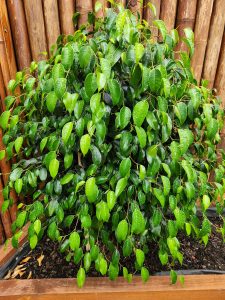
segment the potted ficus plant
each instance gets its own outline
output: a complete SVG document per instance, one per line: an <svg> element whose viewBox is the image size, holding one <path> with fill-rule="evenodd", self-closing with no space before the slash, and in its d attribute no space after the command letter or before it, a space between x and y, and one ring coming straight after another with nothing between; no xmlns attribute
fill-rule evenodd
<svg viewBox="0 0 225 300"><path fill-rule="evenodd" d="M224 178L224 153L218 146L224 121L224 114L218 99L204 82L199 87L193 75L190 62L194 50L193 33L189 28L185 30L188 52L183 52L175 59L175 48L178 42L178 34L176 28L169 33L161 20L153 21L161 35L159 41L151 36L151 29L145 21L141 22L130 11L119 6L108 9L106 18L94 20L93 32L84 26L73 35L60 37L51 59L31 64L29 76L26 72L18 72L15 80L10 80L9 89L12 94L5 99L7 109L0 117L1 126L4 131L3 140L8 158L16 157L17 162L13 165L8 184L4 191L3 211L10 205L9 192L13 188L19 196L23 196L24 202L20 204L17 218L13 225L12 243L16 247L24 225L29 222L28 237L30 248L34 249L45 234L58 244L59 251L64 254L67 261L73 261L77 269L77 285L82 287L91 267L103 276L108 275L112 281L122 274L126 280L132 281L132 273L140 274L144 282L148 280L150 269L145 263L147 257L151 255L150 241L156 243L161 264L170 266L170 274L173 284L178 278L173 266L177 260L182 266L183 256L177 236L179 232L197 239L206 245L210 236L212 224L206 213L213 200L222 223L218 229L224 239L223 211L224 205L223 196L225 189ZM19 103L15 105L17 99L15 91L18 86L20 90ZM130 257L132 262L131 269L124 262ZM201 219L197 213L197 209L202 212ZM219 160L218 152L223 156Z"/></svg>

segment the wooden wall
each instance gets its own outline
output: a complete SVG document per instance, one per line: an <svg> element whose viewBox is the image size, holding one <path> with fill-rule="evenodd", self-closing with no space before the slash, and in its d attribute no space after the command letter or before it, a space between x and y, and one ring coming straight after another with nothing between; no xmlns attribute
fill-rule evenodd
<svg viewBox="0 0 225 300"><path fill-rule="evenodd" d="M87 21L88 13L93 10L96 0L0 0L0 111L4 110L4 98L8 93L6 87L9 80L15 76L16 71L28 67L32 60L40 60L48 56L51 46L56 41L57 37L60 33L73 34L75 28L71 18L76 11L80 11L80 17L77 26L78 27ZM199 82L201 78L209 79L209 86L217 89L217 94L221 96L225 105L225 0L144 0L144 8L141 8L140 1L134 0L115 0L126 5L135 13L139 12L140 16L145 19L151 24L152 20L159 18L164 20L169 30L176 27L182 37L184 27L189 27L193 29L195 33L195 51L192 62L192 66L196 77ZM15 219L16 206L13 207L4 214L0 214L0 244L11 235L10 223ZM1 172L0 183L0 209L3 201L2 190L7 179L7 174L10 170L10 163L3 159L0 163ZM98 12L98 16L102 16L109 5L106 0L97 0L103 4L102 9ZM153 3L158 11L156 17L147 7L148 2ZM182 41L176 50L186 49ZM0 130L0 150L4 148L1 138L2 133ZM17 201L16 196L12 194L15 203ZM157 30L154 30L154 35L158 34Z"/></svg>

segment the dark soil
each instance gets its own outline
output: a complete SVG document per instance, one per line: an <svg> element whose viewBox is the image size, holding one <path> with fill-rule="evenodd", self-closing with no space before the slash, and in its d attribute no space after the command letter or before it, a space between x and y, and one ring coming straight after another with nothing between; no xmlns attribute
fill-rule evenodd
<svg viewBox="0 0 225 300"><path fill-rule="evenodd" d="M29 252L27 256L22 259L14 270L10 270L4 279L17 278L64 278L75 277L78 270L78 267L72 262L66 262L65 255L60 253L58 250L58 243L53 242L49 238L45 236L36 248L35 250ZM193 239L193 237L188 237L181 233L178 236L181 246L181 251L184 255L183 265L176 263L174 267L175 270L192 270L201 269L225 271L225 244L222 240L221 234L216 231L216 226L219 225L219 220L214 218L210 218L215 227L212 227L212 234L206 247L198 241ZM150 246L150 252L146 259L145 264L149 269L152 274L162 271L169 271L171 267L167 266L162 267L158 257L158 248L156 244L152 243ZM121 264L127 267L130 272L133 269L134 257L133 257L122 260ZM89 271L88 276L99 276L93 267Z"/></svg>

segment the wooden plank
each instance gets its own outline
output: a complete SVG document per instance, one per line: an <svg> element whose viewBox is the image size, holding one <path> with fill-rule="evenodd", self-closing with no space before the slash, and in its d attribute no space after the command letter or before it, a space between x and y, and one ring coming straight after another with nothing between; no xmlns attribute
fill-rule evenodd
<svg viewBox="0 0 225 300"><path fill-rule="evenodd" d="M159 19L161 6L161 0L146 0L144 3L144 14L143 18L149 23L150 26L154 25L152 23L153 20ZM152 35L156 40L158 37L158 30L157 28L153 26L152 29ZM152 11L147 5L148 2L152 3L155 6L156 10L156 16L154 15Z"/></svg>
<svg viewBox="0 0 225 300"><path fill-rule="evenodd" d="M8 181L9 175L11 171L11 167L9 162L6 158L6 157L1 160L0 161L0 168L3 181L3 184L6 185ZM13 222L16 218L17 208L16 202L17 203L18 198L14 190L11 190L10 193L10 197L13 201L13 205L9 208L11 219ZM2 140L3 132L2 134L2 129L0 129L0 150L5 150L5 147Z"/></svg>
<svg viewBox="0 0 225 300"><path fill-rule="evenodd" d="M212 11L213 5L214 0L199 0L198 5L195 24L194 32L195 34L195 49L194 54L192 58L192 65L194 72L196 78L198 82L200 82L203 66L206 48L209 30Z"/></svg>
<svg viewBox="0 0 225 300"><path fill-rule="evenodd" d="M60 28L58 10L58 6L57 1L53 0L43 0L43 5L45 22L46 34L47 38L48 48L49 54L52 45L55 44L57 39L60 34Z"/></svg>
<svg viewBox="0 0 225 300"><path fill-rule="evenodd" d="M73 15L75 11L75 4L74 0L59 0L58 5L59 3L59 13L60 19L61 31L62 33L67 35L69 34L73 34L74 32L74 27L72 19Z"/></svg>
<svg viewBox="0 0 225 300"><path fill-rule="evenodd" d="M2 245L3 244L5 240L5 236L3 227L1 217L0 219L0 245Z"/></svg>
<svg viewBox="0 0 225 300"><path fill-rule="evenodd" d="M11 223L11 219L10 214L8 208L3 214L1 210L4 201L3 194L1 191L0 196L0 214L4 229L5 234L7 238L10 238L12 236ZM4 190L3 189L2 179L0 177L0 191Z"/></svg>
<svg viewBox="0 0 225 300"><path fill-rule="evenodd" d="M11 239L9 239L7 246L0 246L0 266L4 265L16 252L18 250L14 248L11 243ZM24 226L22 230L23 232L21 236L18 241L18 246L21 247L27 240L28 232L28 228L30 224L28 222L28 224ZM1 295L1 287L0 289L0 297ZM0 281L1 283L1 279Z"/></svg>
<svg viewBox="0 0 225 300"><path fill-rule="evenodd" d="M161 0L161 4L160 19L162 19L165 23L168 30L169 31L170 31L175 28L176 16L177 4L177 0L169 0L171 1L165 0Z"/></svg>
<svg viewBox="0 0 225 300"><path fill-rule="evenodd" d="M216 90L217 88L217 93L222 99L223 108L225 108L225 27L224 29L223 40L220 53L220 57L216 74L215 85ZM224 147L225 145L225 138L224 140Z"/></svg>
<svg viewBox="0 0 225 300"><path fill-rule="evenodd" d="M15 299L50 300L58 300L56 299L67 300L73 299L80 300L115 300L119 299L130 300L135 300L139 299L144 300L199 300L210 300L214 299L219 300L225 299L225 275L187 275L185 278L185 283L183 287L179 282L171 286L169 276L154 276L145 284L142 283L140 277L134 277L132 283L127 283L122 277L113 282L106 278L87 278L84 288L77 288L75 279L53 279L31 280L4 280L0 281L0 299Z"/></svg>
<svg viewBox="0 0 225 300"><path fill-rule="evenodd" d="M220 50L222 41L223 33L225 22L225 1L223 0L215 0L212 16L209 35L207 46L202 77L210 82L209 83L209 87L211 88L213 87L218 63Z"/></svg>
<svg viewBox="0 0 225 300"><path fill-rule="evenodd" d="M45 32L44 19L42 5L42 1L40 0L24 0L24 4L28 30L32 56L33 60L40 60L46 58L46 56L41 52L46 52L47 50L47 46Z"/></svg>
<svg viewBox="0 0 225 300"><path fill-rule="evenodd" d="M6 4L5 0L1 0L0 11L0 22L1 24L3 37L5 45L6 53L9 69L10 79L14 78L16 74L17 70L13 45L12 39L10 26L9 21Z"/></svg>
<svg viewBox="0 0 225 300"><path fill-rule="evenodd" d="M26 20L23 3L21 0L7 0L8 11L12 33L17 62L18 66L18 69L24 69L24 68L29 66L31 62L31 53L28 34Z"/></svg>
<svg viewBox="0 0 225 300"><path fill-rule="evenodd" d="M80 13L79 19L78 22L78 27L79 27L83 24L87 23L88 17L88 13L92 11L93 9L93 7L92 0L84 0L86 1L80 0L76 0L76 11Z"/></svg>
<svg viewBox="0 0 225 300"><path fill-rule="evenodd" d="M0 67L0 109L2 113L5 109L5 104L4 100L6 96L6 91L5 89L3 76L2 71L1 64Z"/></svg>
<svg viewBox="0 0 225 300"><path fill-rule="evenodd" d="M11 76L10 77L10 72L8 63L6 50L4 40L2 29L1 23L0 25L0 63L2 71L4 84L5 88L7 87L9 81Z"/></svg>
<svg viewBox="0 0 225 300"><path fill-rule="evenodd" d="M184 28L190 28L193 30L194 28L196 12L197 4L197 0L178 0L178 6L177 13L176 26L178 29L179 34L182 38L184 35L184 31L183 33ZM184 42L180 42L176 49L178 51L185 51L188 49L187 48Z"/></svg>

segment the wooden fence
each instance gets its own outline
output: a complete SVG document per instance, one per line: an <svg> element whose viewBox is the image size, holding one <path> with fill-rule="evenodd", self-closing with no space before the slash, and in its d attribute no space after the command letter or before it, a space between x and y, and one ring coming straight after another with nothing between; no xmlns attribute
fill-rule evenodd
<svg viewBox="0 0 225 300"><path fill-rule="evenodd" d="M52 44L54 44L59 34L73 34L74 30L87 21L88 13L92 11L95 6L96 0L6 0L0 0L0 109L3 111L5 107L4 102L4 98L8 93L6 87L9 80L15 76L16 71L28 67L32 60L39 60L45 57L44 52L49 53ZM195 51L192 62L192 66L196 77L199 82L201 78L208 79L210 87L214 87L225 103L225 0L144 0L144 4L143 9L138 0L117 0L128 6L135 13L138 11L141 17L151 23L154 18L161 18L166 24L169 30L176 27L182 37L184 27L189 27L193 29L195 33ZM11 237L11 222L15 219L16 211L16 195L12 193L11 196L15 203L13 207L0 216L0 245L7 238ZM7 175L10 171L10 163L4 159L0 161L1 176L0 179L0 212L3 200L2 191L7 179ZM102 3L102 7L97 16L102 16L109 5L106 0L97 0ZM148 2L153 3L158 11L156 17L147 6ZM73 15L77 10L80 14L78 23L75 27L72 20ZM2 141L2 133L0 130L0 150L4 148ZM181 42L177 50L184 49L185 45Z"/></svg>

